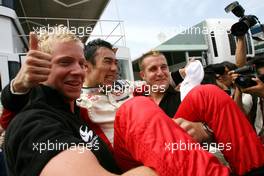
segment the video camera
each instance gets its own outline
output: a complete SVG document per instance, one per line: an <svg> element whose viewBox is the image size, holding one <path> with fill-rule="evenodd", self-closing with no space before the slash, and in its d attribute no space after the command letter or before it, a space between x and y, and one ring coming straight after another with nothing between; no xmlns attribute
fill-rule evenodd
<svg viewBox="0 0 264 176"><path fill-rule="evenodd" d="M264 74L259 74L257 70L258 70L258 68L264 67L264 58L257 58L250 61L249 60L248 64L240 68L238 68L234 70L233 69L234 73L240 74L235 80L235 84L242 88L252 87L253 86L257 85L257 83L251 78L255 78L258 77L263 83L264 81Z"/></svg>
<svg viewBox="0 0 264 176"><path fill-rule="evenodd" d="M251 79L254 78L257 76L256 69L255 65L247 65L245 66L234 70L234 73L240 74L235 80L235 85L236 83L239 87L244 88L255 86L257 83L253 80Z"/></svg>
<svg viewBox="0 0 264 176"><path fill-rule="evenodd" d="M245 10L244 9L237 1L234 2L228 5L225 9L225 10L228 14L231 10L233 13L233 14L240 18L238 22L232 25L231 29L231 33L235 36L242 36L247 33L248 29L257 24L258 22L261 26L261 24L258 19L255 15L244 15Z"/></svg>

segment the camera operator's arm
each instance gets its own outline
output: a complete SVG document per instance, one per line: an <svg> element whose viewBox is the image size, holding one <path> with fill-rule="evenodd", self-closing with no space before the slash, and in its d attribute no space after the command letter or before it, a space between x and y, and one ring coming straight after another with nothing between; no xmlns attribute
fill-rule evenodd
<svg viewBox="0 0 264 176"><path fill-rule="evenodd" d="M239 89L238 87L235 88L234 97L233 99L239 107L242 112L246 115L248 115L244 108L244 106L242 100L242 93Z"/></svg>
<svg viewBox="0 0 264 176"><path fill-rule="evenodd" d="M237 39L236 51L235 55L236 59L236 63L237 67L241 67L245 65L247 61L246 58L246 47L245 36L238 36Z"/></svg>
<svg viewBox="0 0 264 176"><path fill-rule="evenodd" d="M236 53L235 55L236 59L236 63L237 67L243 67L246 63L247 62L246 57L246 47L245 36L238 36L237 38ZM235 85L235 90L233 98L236 103L242 111L244 114L248 115L248 114L245 109L243 104L242 97L242 93L239 88ZM234 74L232 71L228 73L231 74L233 81L238 77L238 74Z"/></svg>
<svg viewBox="0 0 264 176"><path fill-rule="evenodd" d="M252 105L251 101L247 100L246 102L243 102L243 96L241 91L239 87L236 86L234 82L235 82L235 79L240 75L238 74L237 74L232 71L231 70L228 74L232 77L232 80L235 87L235 90L233 95L233 99L239 107L242 112L248 116L249 113ZM246 107L248 108L245 108Z"/></svg>
<svg viewBox="0 0 264 176"><path fill-rule="evenodd" d="M258 85L254 86L248 88L242 89L242 93L243 92L256 95L260 97L264 97L264 83L258 78L252 78L252 80L254 80L257 84Z"/></svg>

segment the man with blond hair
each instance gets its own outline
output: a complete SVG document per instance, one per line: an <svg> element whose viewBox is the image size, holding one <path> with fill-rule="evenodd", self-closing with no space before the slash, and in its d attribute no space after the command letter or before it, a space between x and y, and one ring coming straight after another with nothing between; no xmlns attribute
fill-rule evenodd
<svg viewBox="0 0 264 176"><path fill-rule="evenodd" d="M36 62L43 67L42 69L26 68L32 72L26 75L31 79L35 75L42 75L40 85L26 85L31 88L27 105L16 116L7 129L4 150L8 175L41 175L45 176L54 175L66 175L91 176L96 174L102 176L111 176L119 172L111 153L108 149L106 144L95 134L83 119L80 114L80 109L76 106L75 101L80 95L81 90L84 78L84 68L85 60L83 50L83 45L79 39L65 27L59 25L54 32L45 31L38 37L34 34L30 33L30 49L28 53L26 62ZM147 175L151 176L155 174L150 168L141 167L123 174L126 175ZM23 72L24 67L23 65L17 76L26 76ZM23 87L26 82L16 82L17 85Z"/></svg>

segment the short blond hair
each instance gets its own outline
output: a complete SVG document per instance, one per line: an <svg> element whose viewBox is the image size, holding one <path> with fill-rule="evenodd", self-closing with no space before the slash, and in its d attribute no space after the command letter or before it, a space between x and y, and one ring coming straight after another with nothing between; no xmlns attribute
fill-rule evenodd
<svg viewBox="0 0 264 176"><path fill-rule="evenodd" d="M160 56L160 55L164 56L164 54L156 50L152 50L148 52L143 54L138 60L139 67L141 71L144 69L143 64L144 59L150 56Z"/></svg>
<svg viewBox="0 0 264 176"><path fill-rule="evenodd" d="M37 31L38 41L38 49L49 54L52 53L52 47L55 42L68 42L73 41L79 43L80 43L81 46L84 47L83 44L79 38L71 31L65 26L63 25L58 25L60 26L49 27L48 29L44 27L40 28L41 29Z"/></svg>

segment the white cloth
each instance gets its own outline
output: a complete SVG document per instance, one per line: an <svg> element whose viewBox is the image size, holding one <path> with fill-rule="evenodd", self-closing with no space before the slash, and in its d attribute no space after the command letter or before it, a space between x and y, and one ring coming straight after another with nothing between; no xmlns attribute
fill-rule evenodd
<svg viewBox="0 0 264 176"><path fill-rule="evenodd" d="M111 143L113 144L114 132L114 122L117 109L126 101L133 97L134 88L141 86L145 83L141 82L143 81L133 82L122 80L118 80L118 85L124 88L125 86L125 89L121 91L116 91L108 92L107 94L100 92L100 88L83 88L81 92L80 98L78 98L76 102L79 106L88 109L88 113L90 120L98 125L99 125L102 130Z"/></svg>
<svg viewBox="0 0 264 176"><path fill-rule="evenodd" d="M257 107L256 114L256 118L254 124L257 134L263 136L264 134L263 118L263 117L261 109L260 98L258 98ZM262 104L263 108L264 106L264 101Z"/></svg>
<svg viewBox="0 0 264 176"><path fill-rule="evenodd" d="M181 84L180 88L181 100L182 101L189 92L192 89L201 83L204 77L204 70L202 65L200 61L196 60L191 62L187 65L185 69L186 75L182 83Z"/></svg>
<svg viewBox="0 0 264 176"><path fill-rule="evenodd" d="M252 96L250 94L242 93L242 101L243 109L244 109L246 114L249 114L252 108L253 104Z"/></svg>

